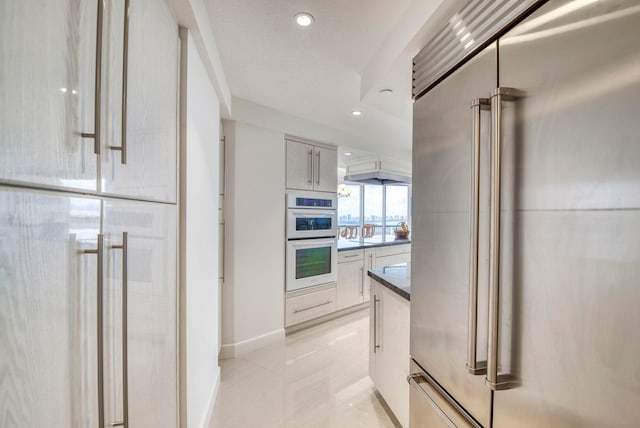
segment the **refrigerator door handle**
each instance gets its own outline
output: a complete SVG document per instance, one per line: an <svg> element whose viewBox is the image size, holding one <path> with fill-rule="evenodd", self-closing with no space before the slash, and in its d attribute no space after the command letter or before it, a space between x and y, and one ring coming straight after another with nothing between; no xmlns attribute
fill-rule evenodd
<svg viewBox="0 0 640 428"><path fill-rule="evenodd" d="M491 207L490 254L489 277L489 321L488 352L486 384L493 391L509 389L515 386L515 378L510 374L498 374L498 362L499 342L498 331L499 327L500 273L500 231L501 221L500 217L501 203L500 199L501 191L502 118L502 102L515 100L523 96L523 92L517 89L501 87L494 90L491 95L492 127L491 135L492 149L492 160Z"/></svg>
<svg viewBox="0 0 640 428"><path fill-rule="evenodd" d="M478 270L479 236L480 176L480 154L481 132L481 110L489 108L491 101L487 98L479 98L472 101L471 105L473 121L472 161L471 222L470 276L469 285L469 318L466 368L471 375L486 375L486 361L478 361L477 355L478 319Z"/></svg>
<svg viewBox="0 0 640 428"><path fill-rule="evenodd" d="M123 383L122 387L123 413L123 417L122 421L112 423L111 426L121 426L128 428L129 424L128 411L128 232L122 232L122 245L112 245L110 249L117 249L122 250L122 369Z"/></svg>

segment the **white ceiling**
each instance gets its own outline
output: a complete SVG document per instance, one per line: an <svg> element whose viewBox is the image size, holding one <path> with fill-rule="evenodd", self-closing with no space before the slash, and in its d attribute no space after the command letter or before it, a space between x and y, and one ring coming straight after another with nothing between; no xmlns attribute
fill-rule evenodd
<svg viewBox="0 0 640 428"><path fill-rule="evenodd" d="M443 0L205 0L224 71L233 96L316 122L354 136L339 152L353 151L355 156L373 153L410 160L412 116L411 85L411 59L417 51L416 39ZM293 18L296 13L305 11L313 15L316 21L309 29L296 26ZM361 117L353 117L350 112L357 109L363 112ZM383 88L393 89L392 95L378 93Z"/></svg>

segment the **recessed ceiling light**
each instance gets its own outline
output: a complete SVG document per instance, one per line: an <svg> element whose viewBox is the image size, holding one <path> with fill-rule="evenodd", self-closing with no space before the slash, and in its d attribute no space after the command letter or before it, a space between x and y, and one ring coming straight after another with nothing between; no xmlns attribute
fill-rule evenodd
<svg viewBox="0 0 640 428"><path fill-rule="evenodd" d="M356 111L353 111L350 113L354 116L359 116L363 113L361 111L355 110Z"/></svg>
<svg viewBox="0 0 640 428"><path fill-rule="evenodd" d="M387 88L379 90L379 93L385 95L389 95L393 93L393 90L388 88Z"/></svg>
<svg viewBox="0 0 640 428"><path fill-rule="evenodd" d="M353 154L350 152L345 152L344 155L346 156L350 156Z"/></svg>
<svg viewBox="0 0 640 428"><path fill-rule="evenodd" d="M314 20L313 16L310 14L306 12L297 13L294 17L297 24L302 27L307 27L313 24Z"/></svg>

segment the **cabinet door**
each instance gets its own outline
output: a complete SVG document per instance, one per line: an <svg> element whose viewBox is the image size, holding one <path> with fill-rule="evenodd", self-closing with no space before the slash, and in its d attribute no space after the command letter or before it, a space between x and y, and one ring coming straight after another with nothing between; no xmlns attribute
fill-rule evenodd
<svg viewBox="0 0 640 428"><path fill-rule="evenodd" d="M179 51L178 28L175 18L164 0L131 0L128 31L128 56L126 97L123 96L124 2L107 2L106 26L110 31L105 43L105 61L108 73L104 73L103 83L106 103L104 121L102 165L102 192L153 200L175 202L177 185L177 127ZM126 118L124 125L126 131L123 137L123 110ZM125 165L122 155L126 152ZM125 142L126 150L120 149Z"/></svg>
<svg viewBox="0 0 640 428"><path fill-rule="evenodd" d="M375 268L383 268L383 267L402 263L406 263L410 262L411 253L401 253L397 254L380 257L375 258Z"/></svg>
<svg viewBox="0 0 640 428"><path fill-rule="evenodd" d="M337 270L338 275L337 290L337 308L338 310L359 304L363 302L363 274L364 268L362 260L349 262L339 263Z"/></svg>
<svg viewBox="0 0 640 428"><path fill-rule="evenodd" d="M176 205L146 202L109 200L104 202L104 220L105 240L108 253L105 268L105 415L107 422L121 421L124 416L124 366L127 370L128 410L129 427L175 427L177 423L177 303ZM122 266L125 250L116 247L123 245L123 232L127 232L126 259L126 282L123 278L124 271ZM122 328L123 295L126 291L126 329ZM123 334L127 336L127 347L126 360L123 350Z"/></svg>
<svg viewBox="0 0 640 428"><path fill-rule="evenodd" d="M80 133L94 133L94 108L97 2L65 0L53 2L29 0L5 0L0 3L0 38L3 42L0 51L0 146L0 179L84 190L96 190L97 157L94 153L94 140L81 138Z"/></svg>
<svg viewBox="0 0 640 428"><path fill-rule="evenodd" d="M286 145L286 187L292 189L313 190L315 178L313 172L314 157L313 146L311 145L290 140L286 140Z"/></svg>
<svg viewBox="0 0 640 428"><path fill-rule="evenodd" d="M409 418L409 385L406 381L409 371L409 301L384 287L376 285L376 297L380 300L377 304L377 343L379 347L376 351L375 358L376 387L387 403L402 426L408 426Z"/></svg>
<svg viewBox="0 0 640 428"><path fill-rule="evenodd" d="M18 191L0 187L0 372L0 393L2 397L0 409L0 425L10 427L98 427L97 360L97 258L95 254L84 254L83 250L96 250L100 224L100 200L48 194L43 192Z"/></svg>
<svg viewBox="0 0 640 428"><path fill-rule="evenodd" d="M320 147L314 147L314 189L318 191L333 192L334 194L337 190L337 151Z"/></svg>

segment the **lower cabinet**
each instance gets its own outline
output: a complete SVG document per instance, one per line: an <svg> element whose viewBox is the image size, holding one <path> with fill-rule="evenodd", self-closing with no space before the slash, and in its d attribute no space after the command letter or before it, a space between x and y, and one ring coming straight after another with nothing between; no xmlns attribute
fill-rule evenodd
<svg viewBox="0 0 640 428"><path fill-rule="evenodd" d="M364 252L361 248L360 250L343 251L338 253L338 263L337 272L338 276L337 299L337 309L339 310L360 304L364 302L364 293L365 267L363 262Z"/></svg>
<svg viewBox="0 0 640 428"><path fill-rule="evenodd" d="M395 264L410 262L411 250L411 243L379 247L339 251L338 256L338 262L337 269L338 277L337 296L338 300L337 309L339 310L370 301L370 279L367 274L368 270Z"/></svg>
<svg viewBox="0 0 640 428"><path fill-rule="evenodd" d="M293 294L285 299L285 328L293 325L329 314L336 311L336 288L334 284L328 288L313 292L308 292L305 290L301 290Z"/></svg>
<svg viewBox="0 0 640 428"><path fill-rule="evenodd" d="M369 374L379 392L403 427L409 427L409 401L410 387L406 380L409 373L409 342L410 320L410 301L385 287L373 279L371 280L370 331Z"/></svg>
<svg viewBox="0 0 640 428"><path fill-rule="evenodd" d="M178 423L177 402L176 205L84 197L59 193L0 187L0 365L4 374L2 382L3 404L0 408L0 420L6 427L107 427L127 421L130 427L176 427Z"/></svg>

